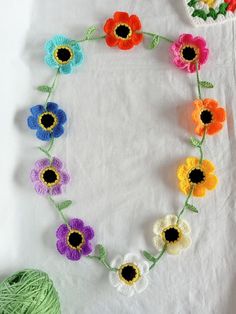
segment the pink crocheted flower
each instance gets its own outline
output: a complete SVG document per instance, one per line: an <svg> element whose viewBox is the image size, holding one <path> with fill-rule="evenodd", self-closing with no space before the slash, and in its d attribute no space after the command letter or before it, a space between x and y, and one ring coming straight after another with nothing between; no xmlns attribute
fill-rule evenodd
<svg viewBox="0 0 236 314"><path fill-rule="evenodd" d="M196 72L196 64L198 64L198 69L200 69L201 65L205 64L208 58L209 50L206 46L206 42L204 38L198 36L194 37L190 34L183 34L170 46L170 51L173 63L179 68L191 73Z"/></svg>
<svg viewBox="0 0 236 314"><path fill-rule="evenodd" d="M31 180L34 184L35 189L38 194L45 195L56 195L62 193L62 186L68 183L70 179L69 174L62 170L63 166L62 162L57 158L53 157L52 163L48 158L46 158L39 160L35 163L35 168L31 172Z"/></svg>

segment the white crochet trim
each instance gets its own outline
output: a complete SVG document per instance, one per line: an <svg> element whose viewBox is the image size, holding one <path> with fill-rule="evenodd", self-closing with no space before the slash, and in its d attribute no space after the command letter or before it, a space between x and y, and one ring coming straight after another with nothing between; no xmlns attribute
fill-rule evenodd
<svg viewBox="0 0 236 314"><path fill-rule="evenodd" d="M187 14L192 24L197 27L200 26L208 25L208 26L220 23L223 23L236 18L236 9L235 12L227 11L226 15L219 14L216 20L215 21L212 17L208 17L206 21L199 17L193 17L192 14L194 12L194 8L187 5L190 0L183 0L184 2L184 6ZM221 2L224 3L224 1Z"/></svg>

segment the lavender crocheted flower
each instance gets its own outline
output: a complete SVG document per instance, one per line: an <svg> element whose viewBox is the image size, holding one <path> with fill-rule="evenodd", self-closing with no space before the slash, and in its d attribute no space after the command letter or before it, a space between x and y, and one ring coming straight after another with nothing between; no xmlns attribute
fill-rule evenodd
<svg viewBox="0 0 236 314"><path fill-rule="evenodd" d="M35 168L31 172L31 180L34 184L34 187L37 193L43 195L56 195L62 193L62 186L67 184L70 179L69 175L63 169L63 163L59 159L54 157L52 162L47 158L39 160L35 163Z"/></svg>
<svg viewBox="0 0 236 314"><path fill-rule="evenodd" d="M60 225L56 232L57 242L56 244L58 252L63 255L65 254L68 259L75 261L80 259L82 255L89 255L93 249L91 243L89 242L94 236L94 232L93 228L89 226L85 226L83 220L75 218L70 220L68 225L64 224Z"/></svg>

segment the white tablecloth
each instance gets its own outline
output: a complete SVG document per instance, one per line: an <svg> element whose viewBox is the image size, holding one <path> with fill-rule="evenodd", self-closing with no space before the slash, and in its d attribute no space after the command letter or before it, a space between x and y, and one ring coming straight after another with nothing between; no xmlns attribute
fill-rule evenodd
<svg viewBox="0 0 236 314"><path fill-rule="evenodd" d="M34 0L13 0L1 2L0 21L1 47L0 51L1 69L1 129L0 254L0 279L19 269L31 267L45 270L54 281L60 295L63 314L120 314L125 313L134 314L201 314L232 314L236 313L235 222L235 160L236 156L235 125L236 74L235 57L235 22L208 28L193 28L186 17L181 1L79 0L38 1ZM216 190L203 199L193 201L200 210L200 214L196 215L189 213L185 216L192 228L192 247L178 256L165 256L151 274L149 287L141 294L128 299L119 294L110 285L107 271L100 265L84 257L80 262L71 262L56 252L55 245L55 231L61 222L56 212L43 197L36 195L29 180L29 173L35 161L42 156L36 147L41 144L27 127L26 122L30 106L44 101L44 95L34 89L39 85L50 83L54 72L43 63L43 43L55 34L61 33L73 38L81 38L87 26L99 25L101 33L103 22L117 9L137 14L142 21L144 30L159 33L174 39L184 32L201 35L206 38L210 49L210 59L201 72L201 77L215 83L215 89L203 92L205 96L218 99L228 114L228 122L219 136L208 138L206 145L206 157L215 162L220 182ZM85 59L83 66L73 75L61 76L53 99L67 112L69 120L66 126L66 135L57 140L54 153L64 161L72 179L65 194L57 199L71 198L75 204L65 212L71 217L80 217L96 229L96 243L103 243L108 250L110 258L129 252L139 253L143 248L155 253L152 243L152 226L155 220L168 213L177 213L185 198L177 189L176 168L185 157L198 153L188 144L188 139L193 133L193 125L190 118L192 109L191 101L196 97L195 75L189 75L175 68L169 61L168 44L163 41L156 50L149 51L141 45L129 52L108 48L102 41L83 44Z"/></svg>

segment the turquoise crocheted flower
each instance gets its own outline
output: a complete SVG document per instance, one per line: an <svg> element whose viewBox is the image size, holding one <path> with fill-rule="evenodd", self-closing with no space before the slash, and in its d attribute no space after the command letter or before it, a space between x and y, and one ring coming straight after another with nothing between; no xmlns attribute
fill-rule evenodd
<svg viewBox="0 0 236 314"><path fill-rule="evenodd" d="M59 69L60 73L64 74L68 74L72 73L75 66L80 66L84 59L84 55L79 43L67 38L63 35L55 35L52 39L46 42L45 47L46 54L45 59L46 64L53 68Z"/></svg>

